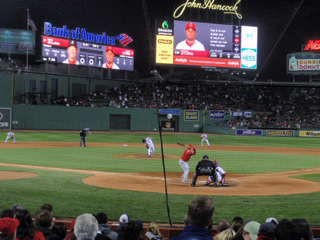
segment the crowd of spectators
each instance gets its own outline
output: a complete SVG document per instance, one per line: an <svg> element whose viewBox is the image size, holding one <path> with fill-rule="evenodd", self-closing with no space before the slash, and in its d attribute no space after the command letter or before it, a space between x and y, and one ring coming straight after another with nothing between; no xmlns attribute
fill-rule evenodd
<svg viewBox="0 0 320 240"><path fill-rule="evenodd" d="M103 92L92 93L85 96L69 98L62 96L52 100L52 104L68 106L105 107L126 108L176 108L206 110L223 110L227 112L238 111L251 111L255 113L250 118L242 117L237 117L229 119L228 124L231 128L243 127L256 128L290 128L294 129L307 128L315 128L320 121L320 88L292 87L279 87L225 84L213 85L199 85L155 84L146 84L142 85L125 85L118 87L114 87L107 89Z"/></svg>
<svg viewBox="0 0 320 240"><path fill-rule="evenodd" d="M17 205L10 209L2 210L0 217L0 240L67 240L156 240L167 239L161 235L161 231L156 223L149 223L147 229L141 221L134 221L126 214L122 214L119 219L116 229L111 227L108 223L108 219L107 214L102 212L95 214L84 213L80 215L72 222L68 228L63 224L58 224L55 218L52 205L48 204L44 204L33 219L28 210L21 206ZM184 229L177 236L170 238L173 240L277 240L311 240L315 239L308 223L305 219L283 220L279 221L274 217L267 218L265 222L260 224L259 222L250 220L245 222L241 217L236 217L230 222L226 220L221 221L217 226L213 227L214 204L212 199L206 196L202 196L195 199L189 204L186 216Z"/></svg>

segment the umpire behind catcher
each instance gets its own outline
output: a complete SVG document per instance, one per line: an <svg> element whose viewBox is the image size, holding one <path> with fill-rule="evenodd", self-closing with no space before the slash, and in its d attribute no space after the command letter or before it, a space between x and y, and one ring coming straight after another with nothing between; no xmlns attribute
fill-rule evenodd
<svg viewBox="0 0 320 240"><path fill-rule="evenodd" d="M86 143L87 131L86 129L82 129L81 131L80 129L80 147L86 147Z"/></svg>
<svg viewBox="0 0 320 240"><path fill-rule="evenodd" d="M197 178L200 176L214 176L215 172L215 166L213 162L211 161L207 155L204 155L201 161L199 161L196 167L196 172L193 178L192 184L192 187L194 187L196 186Z"/></svg>

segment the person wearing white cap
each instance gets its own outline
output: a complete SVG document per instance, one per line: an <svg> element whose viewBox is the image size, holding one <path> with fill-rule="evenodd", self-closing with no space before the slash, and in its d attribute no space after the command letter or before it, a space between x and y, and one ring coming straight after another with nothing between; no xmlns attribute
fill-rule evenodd
<svg viewBox="0 0 320 240"><path fill-rule="evenodd" d="M261 224L255 221L251 221L247 223L246 223L243 229L243 231L242 236L244 240L255 240L259 237L258 236L260 225Z"/></svg>

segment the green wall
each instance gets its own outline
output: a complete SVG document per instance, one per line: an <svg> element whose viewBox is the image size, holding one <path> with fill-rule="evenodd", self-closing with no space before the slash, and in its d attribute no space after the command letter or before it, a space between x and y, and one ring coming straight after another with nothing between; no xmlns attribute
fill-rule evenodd
<svg viewBox="0 0 320 240"><path fill-rule="evenodd" d="M11 72L0 72L0 107L11 107L12 101L12 76Z"/></svg>
<svg viewBox="0 0 320 240"><path fill-rule="evenodd" d="M13 122L16 123L12 126L16 129L31 129L66 130L78 130L82 128L88 127L94 130L109 130L109 119L111 114L122 114L131 116L131 130L136 131L153 131L157 126L157 117L156 110L140 109L127 109L105 108L70 107L60 106L48 106L26 105L14 105L13 110Z"/></svg>

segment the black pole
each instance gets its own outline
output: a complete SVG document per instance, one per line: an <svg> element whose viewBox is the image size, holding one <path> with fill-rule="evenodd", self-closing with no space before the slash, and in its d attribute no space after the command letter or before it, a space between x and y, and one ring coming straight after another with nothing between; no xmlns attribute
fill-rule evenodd
<svg viewBox="0 0 320 240"><path fill-rule="evenodd" d="M172 223L170 211L169 200L167 184L167 178L165 162L164 151L163 140L162 133L161 120L159 116L159 112L156 114L158 114L159 132L160 141L161 147L161 155L163 171L164 181L165 193L166 207L168 218L168 222L169 220L170 227L172 227Z"/></svg>

